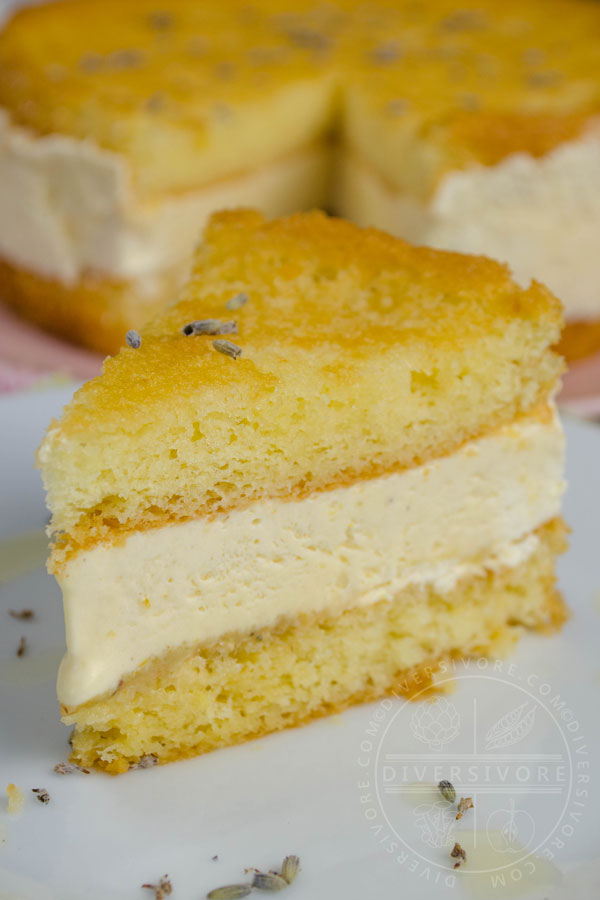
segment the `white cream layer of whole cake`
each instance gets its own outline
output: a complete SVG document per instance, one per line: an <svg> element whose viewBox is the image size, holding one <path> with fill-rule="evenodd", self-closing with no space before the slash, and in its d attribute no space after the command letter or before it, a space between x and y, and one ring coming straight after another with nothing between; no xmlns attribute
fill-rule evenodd
<svg viewBox="0 0 600 900"><path fill-rule="evenodd" d="M7 114L0 109L0 257L40 276L74 286L88 271L114 281L133 280L141 293L151 297L158 282L155 275L181 264L183 275L209 215L216 209L256 205L274 217L304 208L325 205L331 179L332 149L326 144L308 146L258 169L194 191L142 203L135 197L124 157L71 137L55 135L36 137L11 124Z"/></svg>
<svg viewBox="0 0 600 900"><path fill-rule="evenodd" d="M339 213L362 226L375 226L417 244L474 254L483 254L509 264L516 280L525 288L533 278L543 283L563 302L567 319L587 319L600 317L600 255L597 250L600 231L600 125L580 139L562 145L543 157L537 159L525 153L510 155L495 166L478 165L462 171L451 172L443 178L434 196L425 204L404 193L383 179L370 162L349 153L343 156L336 170L335 206Z"/></svg>
<svg viewBox="0 0 600 900"><path fill-rule="evenodd" d="M526 419L468 443L453 454L415 468L294 500L266 499L239 510L130 534L122 543L98 545L71 558L58 579L63 592L68 650L59 672L58 691L60 702L72 708L117 687L120 679L146 661L181 645L215 641L226 634L254 632L302 614L331 613L394 598L407 585L433 585L440 593L451 589L460 579L519 564L535 551L539 540L531 531L558 514L563 490L564 441L559 421L544 423Z"/></svg>
<svg viewBox="0 0 600 900"><path fill-rule="evenodd" d="M388 184L371 165L344 151L334 160L335 149L324 144L304 148L257 169L191 192L142 203L134 195L125 159L90 143L59 135L36 137L10 123L8 115L0 109L0 257L39 276L73 286L88 272L116 281L133 280L140 295L153 298L160 287L159 274L181 265L182 277L208 215L216 209L237 206L256 206L272 217L296 210L330 206L359 225L373 225L417 243L469 253L482 253L509 263L518 281L527 286L532 276L546 284L564 302L567 319L597 318L600 314L600 256L596 250L600 227L600 129L592 130L582 139L565 144L538 160L526 154L511 155L494 167L477 166L448 174L426 206Z"/></svg>

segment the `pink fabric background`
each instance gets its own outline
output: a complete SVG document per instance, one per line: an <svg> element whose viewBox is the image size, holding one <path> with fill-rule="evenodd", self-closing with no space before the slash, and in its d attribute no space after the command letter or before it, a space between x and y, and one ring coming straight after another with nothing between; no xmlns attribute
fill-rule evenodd
<svg viewBox="0 0 600 900"><path fill-rule="evenodd" d="M101 356L85 351L42 332L24 322L7 309L0 305L0 394L28 387L52 375L60 375L79 381L89 379L100 372L102 360Z"/></svg>

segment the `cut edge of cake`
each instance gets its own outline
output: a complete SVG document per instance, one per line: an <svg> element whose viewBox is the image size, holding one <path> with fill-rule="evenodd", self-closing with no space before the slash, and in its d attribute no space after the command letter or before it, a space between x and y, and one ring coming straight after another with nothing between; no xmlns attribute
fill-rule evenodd
<svg viewBox="0 0 600 900"><path fill-rule="evenodd" d="M548 634L560 629L570 614L555 583L555 557L566 550L566 529L561 519L549 522L538 531L539 545L534 554L518 565L461 582L451 591L442 593L420 588L404 591L392 600L348 610L340 617L302 617L301 621L242 635L230 634L209 645L198 644L148 662L135 673L125 677L116 691L72 709L62 708L64 724L75 727L71 738L73 762L118 776L149 758L160 765L251 740L388 696L426 699L431 692L452 689L447 679L448 662L457 658L505 657L524 630ZM445 684L436 687L437 672L441 669Z"/></svg>
<svg viewBox="0 0 600 900"><path fill-rule="evenodd" d="M233 211L214 216L199 249L192 277L178 304L143 331L141 349L126 349L105 365L105 374L82 388L59 422L52 425L39 455L52 506L61 495L55 482L68 472L70 488L86 497L94 471L124 494L160 482L156 521L126 517L108 494L85 513L101 525L67 547L59 534L53 564L64 594L68 649L58 681L65 722L75 723L74 759L117 774L150 754L163 762L244 740L394 691L403 679L450 656L498 653L524 628L557 627L567 615L554 583L554 559L566 546L559 506L563 489L563 434L551 402L562 364L552 349L560 330L560 304L541 286L519 289L503 266L489 260L411 247L396 239L312 212L269 223L255 211ZM180 510L171 481L157 477L165 461L181 473L194 465L214 480L214 503ZM217 352L213 335L182 335L186 321L232 319L242 354ZM296 482L274 462L282 452L290 458L304 447ZM228 470L256 489L242 496L220 482ZM262 700L240 706L253 678L263 682ZM366 461L368 447L380 466L356 466L357 444ZM326 674L328 640L342 668ZM256 452L262 428L276 453ZM177 421L185 442L171 443ZM372 629L373 642L359 640ZM329 465L325 478L313 477Z"/></svg>

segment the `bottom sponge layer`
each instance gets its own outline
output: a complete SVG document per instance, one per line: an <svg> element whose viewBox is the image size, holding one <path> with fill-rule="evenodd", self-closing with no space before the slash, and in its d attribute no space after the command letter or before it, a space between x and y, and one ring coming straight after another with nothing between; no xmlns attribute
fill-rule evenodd
<svg viewBox="0 0 600 900"><path fill-rule="evenodd" d="M65 711L63 722L77 725L72 739L74 763L102 768L112 774L122 773L145 756L154 755L161 763L192 756L290 727L390 693L409 693L415 672L419 672L419 689L427 679L434 683L436 665L450 656L501 655L525 627L531 629L558 628L566 618L566 609L555 587L555 556L565 549L565 525L558 519L537 530L538 545L529 558L513 568L464 579L452 590L440 594L432 588L407 588L390 600L352 609L337 617L301 617L260 633L234 634L213 644L183 648L150 661L124 680L113 694Z"/></svg>

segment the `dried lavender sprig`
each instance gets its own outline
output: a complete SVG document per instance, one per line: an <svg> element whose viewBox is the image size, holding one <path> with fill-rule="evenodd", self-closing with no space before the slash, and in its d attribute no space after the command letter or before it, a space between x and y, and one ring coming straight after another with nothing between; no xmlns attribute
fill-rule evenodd
<svg viewBox="0 0 600 900"><path fill-rule="evenodd" d="M54 772L61 775L69 775L78 772L85 774L90 774L90 770L84 767L70 763L60 763L54 766Z"/></svg>
<svg viewBox="0 0 600 900"><path fill-rule="evenodd" d="M448 802L453 803L456 799L456 791L454 787L450 781L446 780L439 781L438 788L442 795Z"/></svg>
<svg viewBox="0 0 600 900"><path fill-rule="evenodd" d="M211 343L216 351L234 359L237 359L243 352L241 347L226 340L216 340Z"/></svg>
<svg viewBox="0 0 600 900"><path fill-rule="evenodd" d="M153 754L142 756L138 762L130 765L129 770L144 769L150 768L158 765L158 757Z"/></svg>
<svg viewBox="0 0 600 900"><path fill-rule="evenodd" d="M236 321L223 321L215 319L208 319L193 321L185 325L182 329L182 333L187 336L196 335L205 335L238 334L238 327Z"/></svg>
<svg viewBox="0 0 600 900"><path fill-rule="evenodd" d="M137 331L132 329L127 332L126 337L126 342L129 347L133 349L137 349L141 346L142 340L141 335Z"/></svg>
<svg viewBox="0 0 600 900"><path fill-rule="evenodd" d="M248 884L233 884L220 887L212 890L206 895L208 900L241 900L241 898L247 897L252 891L252 887Z"/></svg>
<svg viewBox="0 0 600 900"><path fill-rule="evenodd" d="M239 309L246 304L249 300L248 294L244 292L240 292L229 299L226 304L226 308L230 311L234 311Z"/></svg>

